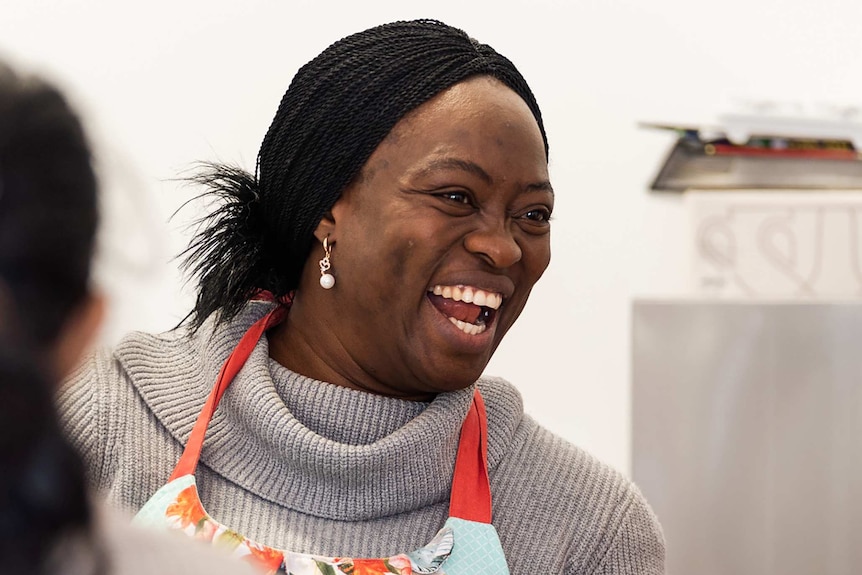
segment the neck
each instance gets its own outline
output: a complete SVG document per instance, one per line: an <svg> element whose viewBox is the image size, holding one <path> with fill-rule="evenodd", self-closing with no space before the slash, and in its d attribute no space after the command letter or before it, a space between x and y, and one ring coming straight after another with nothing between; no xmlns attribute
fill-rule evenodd
<svg viewBox="0 0 862 575"><path fill-rule="evenodd" d="M343 345L337 336L338 330L327 318L309 318L300 298L296 298L286 319L267 334L269 342L269 354L272 359L294 372L313 379L352 389L389 397L414 401L431 401L437 394L421 393L382 381L361 365Z"/></svg>

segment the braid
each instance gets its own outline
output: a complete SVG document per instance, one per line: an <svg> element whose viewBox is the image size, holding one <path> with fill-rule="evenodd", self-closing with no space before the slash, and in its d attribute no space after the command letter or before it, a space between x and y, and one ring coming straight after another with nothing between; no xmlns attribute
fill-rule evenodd
<svg viewBox="0 0 862 575"><path fill-rule="evenodd" d="M233 168L217 167L201 180L203 184L228 183L229 187L209 186L218 195L230 198L225 206L206 220L212 227L199 234L187 253L186 267L200 277L197 306L192 313L195 328L211 313L219 309L221 320L233 318L256 288L266 289L281 297L297 287L313 240L313 231L382 140L403 116L449 87L475 75L491 75L512 89L525 101L538 124L548 153L547 141L539 107L527 83L511 61L457 29L431 19L389 23L340 39L298 70L283 98L258 153L255 177L243 173L240 186ZM250 198L253 183L257 216L240 222L232 215L242 194ZM263 243L254 247L230 235L234 233Z"/></svg>
<svg viewBox="0 0 862 575"><path fill-rule="evenodd" d="M185 259L182 265L183 270L198 278L198 290L195 307L188 317L193 328L197 329L209 315L216 312L227 318L233 317L259 288L281 293L280 278L273 273L274 267L270 265L262 235L265 222L261 215L260 196L256 179L239 167L201 162L198 173L189 178L190 182L201 186L206 190L195 199L206 198L215 199L220 205L211 213L197 221L198 231L182 255Z"/></svg>

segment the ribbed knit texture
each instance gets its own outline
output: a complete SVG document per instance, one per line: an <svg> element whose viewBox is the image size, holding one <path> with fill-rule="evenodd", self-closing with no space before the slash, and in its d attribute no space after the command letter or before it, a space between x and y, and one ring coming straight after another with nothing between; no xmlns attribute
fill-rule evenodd
<svg viewBox="0 0 862 575"><path fill-rule="evenodd" d="M430 403L404 401L342 388L293 373L268 357L268 342L263 338L227 392L210 425L197 475L203 505L214 518L258 542L293 551L334 556L386 556L420 547L431 539L447 518L449 490L461 423L470 404L473 388L439 395ZM657 520L637 489L628 480L578 448L547 432L524 414L520 394L502 379L484 378L478 382L487 406L489 427L489 459L494 519L512 573L664 573L664 542ZM95 353L62 388L58 402L67 432L86 458L94 484L114 504L134 512L168 479L222 363L248 326L268 309L268 304L252 303L231 323L214 328L210 320L192 338L179 331L160 335L132 333L113 350Z"/></svg>

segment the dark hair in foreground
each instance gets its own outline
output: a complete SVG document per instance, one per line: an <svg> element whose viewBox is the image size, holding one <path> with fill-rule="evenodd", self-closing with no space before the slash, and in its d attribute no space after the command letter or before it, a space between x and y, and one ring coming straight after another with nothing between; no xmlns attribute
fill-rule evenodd
<svg viewBox="0 0 862 575"><path fill-rule="evenodd" d="M52 397L53 381L39 369L37 356L4 342L0 351L0 468L0 575L51 573L63 559L56 556L65 543L73 545L89 538L91 517L87 499L84 470L79 457L63 436L58 426ZM92 554L98 556L94 546Z"/></svg>
<svg viewBox="0 0 862 575"><path fill-rule="evenodd" d="M53 549L71 538L88 537L90 518L82 463L59 431L53 400L54 381L37 366L53 366L49 354L67 318L85 300L97 218L96 181L91 164L90 152L80 122L58 90L36 79L20 77L0 63L0 574L56 572L47 563Z"/></svg>
<svg viewBox="0 0 862 575"><path fill-rule="evenodd" d="M80 122L59 91L37 79L17 76L11 69L0 64L0 289L0 293L13 302L21 321L15 332L43 348L52 345L72 311L83 301L88 289L89 273L97 222L97 187L89 147ZM9 318L0 318L7 327Z"/></svg>
<svg viewBox="0 0 862 575"><path fill-rule="evenodd" d="M201 228L185 253L184 268L198 278L197 302L189 317L194 330L211 314L218 311L220 321L231 319L258 290L267 290L279 298L296 288L312 243L314 229L384 138L403 116L444 90L468 78L480 75L495 77L518 94L533 112L548 150L541 113L529 86L511 61L460 30L436 21L421 20L390 23L363 31L335 42L297 72L284 96L259 151L255 176L233 166L209 164L191 181L204 185L221 203L221 207L200 221Z"/></svg>

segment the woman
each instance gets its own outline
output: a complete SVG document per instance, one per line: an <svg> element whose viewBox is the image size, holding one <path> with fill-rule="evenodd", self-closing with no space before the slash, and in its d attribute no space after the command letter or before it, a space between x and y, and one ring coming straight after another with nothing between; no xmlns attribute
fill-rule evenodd
<svg viewBox="0 0 862 575"><path fill-rule="evenodd" d="M249 567L230 563L208 550L191 548L172 539L130 529L127 520L88 502L83 464L60 431L52 398L56 381L72 369L99 327L103 303L89 288L90 263L97 223L97 187L88 145L79 121L58 90L38 79L19 76L0 63L0 574L112 574L213 572L241 573Z"/></svg>
<svg viewBox="0 0 862 575"><path fill-rule="evenodd" d="M187 328L160 335L131 334L112 351L96 354L65 388L60 404L67 413L91 412L89 419L68 417L68 432L87 454L97 484L113 502L139 512L139 521L179 527L202 539L234 542L237 550L292 573L466 572L662 573L664 553L660 527L638 491L621 476L539 427L523 410L519 394L507 381L480 377L494 351L519 314L550 259L549 223L554 197L547 170L548 148L539 108L526 82L509 60L460 31L433 20L390 23L343 38L298 70L261 145L255 176L233 167L212 166L197 179L224 200L192 244L187 264L199 279L198 299Z"/></svg>

